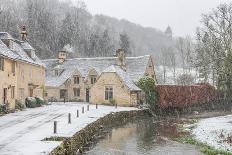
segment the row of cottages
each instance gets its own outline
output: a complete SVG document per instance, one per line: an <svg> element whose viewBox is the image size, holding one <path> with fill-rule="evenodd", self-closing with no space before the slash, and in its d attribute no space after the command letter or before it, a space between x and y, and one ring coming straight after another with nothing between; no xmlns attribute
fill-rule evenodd
<svg viewBox="0 0 232 155"><path fill-rule="evenodd" d="M27 34L24 27L22 33L21 31L22 40L18 40L13 38L9 33L5 32L0 32L0 104L6 105L6 107L10 110L14 109L16 100L24 102L25 98L30 96L34 96L43 97L43 93L45 81L45 67L41 60L36 56L34 48L28 43L26 38Z"/></svg>
<svg viewBox="0 0 232 155"><path fill-rule="evenodd" d="M58 59L53 59L43 60L43 62L46 66L46 80L45 84L46 88L46 92L45 95L48 100L53 101L83 101L92 103L97 104L107 104L115 102L119 105L130 106L137 105L140 99L141 94L141 90L135 84L138 80L144 76L148 76L155 79L154 63L152 57L148 55L136 57L126 57L124 50L117 50L116 57L108 57L86 58L81 58L67 59L67 53L64 51L60 51Z"/></svg>

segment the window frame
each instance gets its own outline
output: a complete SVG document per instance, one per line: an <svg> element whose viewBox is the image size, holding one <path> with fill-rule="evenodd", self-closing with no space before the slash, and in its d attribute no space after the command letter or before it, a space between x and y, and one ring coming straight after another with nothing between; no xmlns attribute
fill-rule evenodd
<svg viewBox="0 0 232 155"><path fill-rule="evenodd" d="M63 99L66 98L66 94L67 94L67 89L60 89L60 99ZM62 93L64 94L61 96ZM63 91L63 92L62 91ZM62 93L61 93L62 92Z"/></svg>
<svg viewBox="0 0 232 155"><path fill-rule="evenodd" d="M109 100L113 99L113 93L114 95L113 90L113 86L105 86L105 100Z"/></svg>
<svg viewBox="0 0 232 155"><path fill-rule="evenodd" d="M73 88L74 97L80 97L80 88Z"/></svg>
<svg viewBox="0 0 232 155"><path fill-rule="evenodd" d="M92 84L96 83L96 76L91 76L90 81L91 85Z"/></svg>
<svg viewBox="0 0 232 155"><path fill-rule="evenodd" d="M4 62L5 64L4 60L5 61L3 57L0 57L0 71L4 71Z"/></svg>
<svg viewBox="0 0 232 155"><path fill-rule="evenodd" d="M74 75L73 77L74 81L74 84L80 84L80 77L78 75Z"/></svg>
<svg viewBox="0 0 232 155"><path fill-rule="evenodd" d="M11 98L14 99L15 97L15 86L11 86Z"/></svg>

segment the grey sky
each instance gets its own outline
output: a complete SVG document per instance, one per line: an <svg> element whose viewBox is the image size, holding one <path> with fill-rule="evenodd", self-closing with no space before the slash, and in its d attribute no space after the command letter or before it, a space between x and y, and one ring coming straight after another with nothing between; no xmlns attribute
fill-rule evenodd
<svg viewBox="0 0 232 155"><path fill-rule="evenodd" d="M201 14L209 12L211 8L213 8L220 4L220 3L231 2L231 0L83 0L87 5L89 11L94 14L102 14L114 17L121 19L123 18L136 23L144 26L148 26L164 30L169 24L172 28L175 36L183 36L189 34L194 36L196 27L200 25Z"/></svg>

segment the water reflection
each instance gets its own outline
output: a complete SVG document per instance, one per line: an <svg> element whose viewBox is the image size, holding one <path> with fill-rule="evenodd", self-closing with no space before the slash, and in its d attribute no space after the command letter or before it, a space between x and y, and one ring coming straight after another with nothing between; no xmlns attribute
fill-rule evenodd
<svg viewBox="0 0 232 155"><path fill-rule="evenodd" d="M198 151L194 146L188 145L180 144L171 140L170 141L170 137L176 136L179 134L173 122L166 121L158 122L150 118L143 118L127 124L121 127L117 128L110 129L102 140L98 140L98 144L90 146L90 150L85 152L85 154L90 155L150 155L154 154L161 155L201 155Z"/></svg>

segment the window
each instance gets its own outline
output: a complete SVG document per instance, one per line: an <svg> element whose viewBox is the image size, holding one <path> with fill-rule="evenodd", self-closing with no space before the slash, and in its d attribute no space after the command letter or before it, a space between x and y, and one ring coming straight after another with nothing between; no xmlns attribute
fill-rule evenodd
<svg viewBox="0 0 232 155"><path fill-rule="evenodd" d="M105 100L108 100L113 99L113 87L111 86L106 86L105 89Z"/></svg>
<svg viewBox="0 0 232 155"><path fill-rule="evenodd" d="M79 76L74 76L74 84L79 84Z"/></svg>
<svg viewBox="0 0 232 155"><path fill-rule="evenodd" d="M59 76L59 71L57 70L55 70L55 76Z"/></svg>
<svg viewBox="0 0 232 155"><path fill-rule="evenodd" d="M21 100L25 99L24 98L24 88L19 88L20 101Z"/></svg>
<svg viewBox="0 0 232 155"><path fill-rule="evenodd" d="M60 98L65 98L66 96L67 90L65 89L61 89L60 92Z"/></svg>
<svg viewBox="0 0 232 155"><path fill-rule="evenodd" d="M0 70L3 71L4 71L4 58L2 57L0 57Z"/></svg>
<svg viewBox="0 0 232 155"><path fill-rule="evenodd" d="M74 91L74 95L75 97L79 97L80 95L80 88L74 88L73 91Z"/></svg>
<svg viewBox="0 0 232 155"><path fill-rule="evenodd" d="M15 86L11 86L11 98L13 99L15 96Z"/></svg>
<svg viewBox="0 0 232 155"><path fill-rule="evenodd" d="M15 62L12 62L12 73L15 74Z"/></svg>
<svg viewBox="0 0 232 155"><path fill-rule="evenodd" d="M96 81L96 77L91 77L91 84L94 84Z"/></svg>

